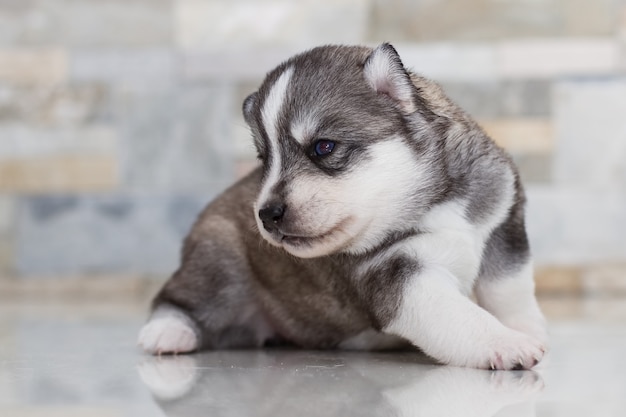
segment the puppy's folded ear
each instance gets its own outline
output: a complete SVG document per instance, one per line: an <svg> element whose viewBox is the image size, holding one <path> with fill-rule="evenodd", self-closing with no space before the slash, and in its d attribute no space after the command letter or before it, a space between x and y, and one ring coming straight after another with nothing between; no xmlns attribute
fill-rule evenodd
<svg viewBox="0 0 626 417"><path fill-rule="evenodd" d="M247 97L243 102L242 107L242 112L245 120L247 124L251 126L254 124L253 113L258 101L258 93L254 92Z"/></svg>
<svg viewBox="0 0 626 417"><path fill-rule="evenodd" d="M364 65L364 74L366 79L370 85L377 93L386 95L395 101L403 113L408 114L415 112L417 109L414 97L414 87L411 81L408 73L404 67L398 54L394 47L388 43L383 43L374 50L367 59Z"/></svg>

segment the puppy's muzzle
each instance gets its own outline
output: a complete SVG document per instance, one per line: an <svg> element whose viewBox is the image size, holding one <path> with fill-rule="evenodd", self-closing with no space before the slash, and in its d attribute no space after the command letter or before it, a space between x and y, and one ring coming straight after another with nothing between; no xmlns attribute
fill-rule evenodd
<svg viewBox="0 0 626 417"><path fill-rule="evenodd" d="M258 215L262 222L265 229L269 232L273 232L277 231L284 216L287 207L283 204L270 204L259 210Z"/></svg>

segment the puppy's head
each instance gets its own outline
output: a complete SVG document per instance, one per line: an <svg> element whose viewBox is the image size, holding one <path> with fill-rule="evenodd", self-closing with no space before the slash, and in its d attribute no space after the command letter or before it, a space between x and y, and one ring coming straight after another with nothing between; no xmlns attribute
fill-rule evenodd
<svg viewBox="0 0 626 417"><path fill-rule="evenodd" d="M254 213L261 235L269 242L299 257L316 257L338 252L361 253L379 244L391 233L403 229L419 208L419 191L427 188L432 181L432 161L424 145L414 138L425 125L425 109L418 93L394 48L387 43L375 48L336 46L319 47L292 58L269 73L259 90L248 97L243 104L244 116L253 133L256 148L263 165L262 187L254 206Z"/></svg>

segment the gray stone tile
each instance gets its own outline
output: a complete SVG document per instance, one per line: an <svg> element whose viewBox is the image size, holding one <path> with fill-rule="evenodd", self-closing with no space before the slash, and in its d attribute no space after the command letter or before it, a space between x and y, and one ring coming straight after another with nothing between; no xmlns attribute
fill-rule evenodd
<svg viewBox="0 0 626 417"><path fill-rule="evenodd" d="M537 265L583 265L626 258L626 193L622 191L600 190L590 190L578 187L535 186L527 187L528 204L527 208L527 224L533 253Z"/></svg>
<svg viewBox="0 0 626 417"><path fill-rule="evenodd" d="M240 0L236 1L226 0L199 1L195 0L176 0L175 5L176 35L177 44L186 49L222 49L245 45L259 46L266 45L287 44L307 46L330 43L355 43L363 40L368 18L368 2L357 0L301 0L295 3L278 0Z"/></svg>
<svg viewBox="0 0 626 417"><path fill-rule="evenodd" d="M275 46L259 47L251 45L249 46L231 46L227 48L218 48L214 50L202 51L195 50L183 52L181 56L181 72L184 78L194 81L201 80L254 81L258 82L262 80L266 73L270 71L280 63L295 54L300 52L304 49L299 46Z"/></svg>
<svg viewBox="0 0 626 417"><path fill-rule="evenodd" d="M567 76L602 75L613 75L619 67L619 49L617 41L611 37L603 38L578 38L526 39L498 42L498 76L505 78L518 79L529 78L548 79Z"/></svg>
<svg viewBox="0 0 626 417"><path fill-rule="evenodd" d="M162 194L64 195L23 197L20 203L18 220L16 228L16 272L23 277L75 275L89 273L132 273L169 274L177 267L182 240L199 212L219 190L207 188L203 194Z"/></svg>
<svg viewBox="0 0 626 417"><path fill-rule="evenodd" d="M251 81L238 84L235 91L235 99L233 100L232 113L233 126L232 127L232 135L236 156L238 161L256 161L257 154L254 146L251 132L242 115L242 105L245 98L259 87L261 81Z"/></svg>
<svg viewBox="0 0 626 417"><path fill-rule="evenodd" d="M15 197L6 195L2 195L0 198L0 280L7 279L12 275L14 264L14 235L16 216L17 218L16 205L17 202Z"/></svg>
<svg viewBox="0 0 626 417"><path fill-rule="evenodd" d="M111 121L111 88L101 83L81 83L51 86L23 87L7 85L0 85L0 123L24 123L41 126L72 126L90 123L106 123Z"/></svg>
<svg viewBox="0 0 626 417"><path fill-rule="evenodd" d="M448 96L461 107L476 118L490 119L500 117L502 109L500 105L501 101L501 87L499 83L495 81L473 82L452 82L440 82L440 84Z"/></svg>
<svg viewBox="0 0 626 417"><path fill-rule="evenodd" d="M11 231L15 220L16 210L16 201L15 197L10 196L6 195L0 195L0 236L5 235Z"/></svg>
<svg viewBox="0 0 626 417"><path fill-rule="evenodd" d="M500 82L500 92L500 117L543 117L551 115L552 91L553 81L545 80L509 80Z"/></svg>
<svg viewBox="0 0 626 417"><path fill-rule="evenodd" d="M626 78L607 78L605 79L575 79L561 82L556 87L554 98L555 129L557 141L554 165L554 180L560 185L584 185L598 187L617 187L623 191L626 187L626 127L624 120L626 113Z"/></svg>
<svg viewBox="0 0 626 417"><path fill-rule="evenodd" d="M464 82L454 82L448 81L441 84L447 94L474 117L486 119L528 117L545 117L551 114L552 81L543 80L502 80L504 81Z"/></svg>
<svg viewBox="0 0 626 417"><path fill-rule="evenodd" d="M497 78L498 62L498 49L494 43L457 43L449 42L427 43L399 43L394 41L394 45L401 57L404 65L423 75L436 80L490 81Z"/></svg>
<svg viewBox="0 0 626 417"><path fill-rule="evenodd" d="M124 183L127 187L141 189L178 190L202 190L225 185L234 179L235 146L231 137L232 88L227 85L194 85L183 86L175 90L125 90L120 92L116 105L118 124L123 138L121 152L122 174Z"/></svg>
<svg viewBox="0 0 626 417"><path fill-rule="evenodd" d="M519 170L522 182L526 184L536 183L541 184L547 184L551 182L552 174L552 165L553 157L551 154L533 153L527 153L525 154L513 154L513 158Z"/></svg>
<svg viewBox="0 0 626 417"><path fill-rule="evenodd" d="M12 237L0 235L0 282L5 281L11 280L14 274L14 248L13 241Z"/></svg>
<svg viewBox="0 0 626 417"><path fill-rule="evenodd" d="M64 44L70 46L104 46L125 45L130 46L163 45L171 43L173 38L172 0L135 0L131 2L124 0L90 1L55 0L20 0L18 1L1 1L0 6L0 45L25 45L34 46L54 44Z"/></svg>
<svg viewBox="0 0 626 417"><path fill-rule="evenodd" d="M0 155L5 158L25 159L29 158L47 156L80 155L98 155L115 157L118 149L118 136L113 126L100 125L70 126L66 127L34 126L30 124L14 123L0 124Z"/></svg>
<svg viewBox="0 0 626 417"><path fill-rule="evenodd" d="M137 85L148 85L157 84L161 86L172 84L177 76L176 54L172 48L145 48L135 49L124 47L118 48L102 48L96 49L82 48L73 50L70 56L70 80L74 82L94 82L119 83Z"/></svg>

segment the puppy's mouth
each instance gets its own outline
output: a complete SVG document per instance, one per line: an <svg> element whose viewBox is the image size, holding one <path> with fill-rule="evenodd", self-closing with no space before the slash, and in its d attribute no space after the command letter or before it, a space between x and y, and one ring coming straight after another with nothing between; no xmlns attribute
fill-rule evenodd
<svg viewBox="0 0 626 417"><path fill-rule="evenodd" d="M280 243L291 246L305 246L305 245L309 246L314 244L319 241L323 240L331 235L333 231L316 236L306 236L292 235L284 234L280 239Z"/></svg>
<svg viewBox="0 0 626 417"><path fill-rule="evenodd" d="M277 236L277 240L279 240L281 244L294 247L311 246L328 239L342 231L349 219L341 221L327 231L318 235L305 235L290 233L286 233L282 231L279 231L279 236Z"/></svg>

